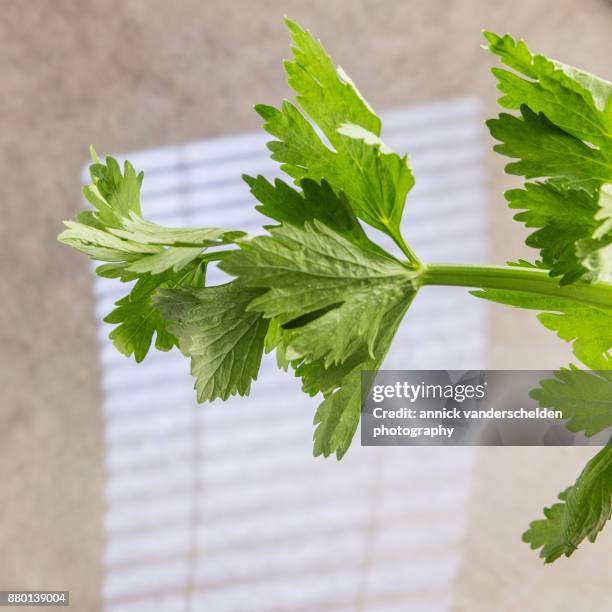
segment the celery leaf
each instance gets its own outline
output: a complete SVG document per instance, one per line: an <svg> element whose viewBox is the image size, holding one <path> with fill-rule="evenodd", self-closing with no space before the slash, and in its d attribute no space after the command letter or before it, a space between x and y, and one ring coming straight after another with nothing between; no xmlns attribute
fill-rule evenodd
<svg viewBox="0 0 612 612"><path fill-rule="evenodd" d="M170 290L166 289L159 291L154 300L156 306L168 322L169 330L178 337L180 350L191 359L191 371L196 380L195 385L198 402L211 401L217 398L225 400L232 395L247 395L250 390L251 382L257 378L269 323L258 312L247 312L248 305L261 291L248 288L234 281L227 284L196 289L179 288Z"/></svg>
<svg viewBox="0 0 612 612"><path fill-rule="evenodd" d="M544 509L545 518L534 521L523 535L523 541L529 544L533 550L541 547L540 555L547 563L551 563L563 555L569 557L584 539L594 542L598 534L612 516L612 446L608 445L590 460L574 484L559 495L561 502Z"/></svg>
<svg viewBox="0 0 612 612"><path fill-rule="evenodd" d="M407 194L415 183L407 158L392 152L380 139L380 120L365 101L352 82L340 68L336 69L321 44L308 32L289 20L288 24L292 35L294 60L285 62L289 83L296 92L296 99L303 112L286 100L280 109L265 105L255 106L256 110L264 120L264 129L277 139L267 144L274 160L281 162L283 170L297 182L304 178L328 182L336 192L344 191L356 216L400 242L400 223ZM329 144L325 142L308 120L307 116L318 126Z"/></svg>
<svg viewBox="0 0 612 612"><path fill-rule="evenodd" d="M103 320L117 326L110 334L110 339L121 353L142 362L147 354L155 336L155 346L160 350L169 350L179 341L168 329L167 322L153 306L153 296L158 289L177 287L198 287L204 284L207 249L233 243L245 237L245 233L214 228L197 229L167 228L146 220L141 216L140 195L143 173L137 173L129 162L125 162L123 174L117 161L110 156L102 164L93 151L94 162L90 167L91 183L83 192L94 209L81 212L74 221L64 221L66 228L58 237L59 241L84 253L94 260L106 262L95 270L99 276L119 279L124 282L137 281L126 296L116 302L115 307Z"/></svg>
<svg viewBox="0 0 612 612"><path fill-rule="evenodd" d="M612 172L612 83L538 54L533 55L523 41L486 32L490 51L500 56L502 62L513 70L494 68L493 72L498 80L498 87L504 94L499 101L503 107L520 110L519 117L503 113L487 123L494 138L502 142L493 148L501 154L517 159L506 166L507 173L522 175L527 179L544 179L539 182L526 182L523 190L515 189L506 193L510 206L523 211L514 217L530 228L537 228L526 241L528 245L540 249L542 260L549 268L551 276L560 276L562 284L570 284L581 278L591 282L608 281L612 278L612 229L609 219Z"/></svg>
<svg viewBox="0 0 612 612"><path fill-rule="evenodd" d="M271 236L263 236L241 245L241 250L219 264L221 269L237 277L248 286L268 289L253 301L248 309L263 313L266 318L277 318L287 333L290 358L324 359L325 366L345 361L350 355L363 346L372 351L385 314L415 293L415 274L397 261L360 248L318 221L313 221L300 228L288 225L270 228Z"/></svg>
<svg viewBox="0 0 612 612"><path fill-rule="evenodd" d="M580 361L588 367L595 370L603 370L612 369L612 309L599 308L569 299L541 295L519 291L510 291L488 289L471 291L472 295L509 306L544 311L537 317L546 328L557 333L559 337L567 342L572 342L573 352Z"/></svg>
<svg viewBox="0 0 612 612"><path fill-rule="evenodd" d="M540 386L531 392L531 397L538 401L540 407L551 408L562 411L564 419L568 419L566 426L570 431L575 432L583 431L588 438L612 427L612 372L601 371L597 372L588 372L572 366L568 369L564 368L556 372L554 378L541 380Z"/></svg>
<svg viewBox="0 0 612 612"><path fill-rule="evenodd" d="M219 264L223 270L237 277L240 283L264 291L246 307L249 312L259 313L279 326L275 334L285 360L291 364L302 379L304 390L312 395L322 391L324 399L315 416L315 454L328 455L335 452L340 459L348 448L359 421L361 400L361 371L380 367L400 321L418 289L417 274L389 256L361 248L352 241L315 219L300 226L288 224L269 228L271 234L240 244L241 250Z"/></svg>

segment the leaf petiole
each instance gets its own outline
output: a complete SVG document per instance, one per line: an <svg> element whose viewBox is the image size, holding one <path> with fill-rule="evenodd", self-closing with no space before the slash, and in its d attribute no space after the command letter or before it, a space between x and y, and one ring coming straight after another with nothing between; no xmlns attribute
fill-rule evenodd
<svg viewBox="0 0 612 612"><path fill-rule="evenodd" d="M417 269L423 267L422 263L419 259L414 252L405 241L403 237L400 232L396 232L389 228L390 232L389 234L395 243L400 249L407 258L412 267Z"/></svg>
<svg viewBox="0 0 612 612"><path fill-rule="evenodd" d="M421 285L460 286L464 287L518 291L542 295L554 298L565 299L600 308L612 309L612 284L602 282L589 284L580 282L570 285L560 286L558 279L550 277L547 270L529 269L511 266L491 266L451 264L428 264L423 270L419 279Z"/></svg>
<svg viewBox="0 0 612 612"><path fill-rule="evenodd" d="M236 249L232 249L228 250L222 250L218 251L206 252L201 255L199 259L202 261L209 262L216 261L220 261L224 259L232 254L236 252Z"/></svg>

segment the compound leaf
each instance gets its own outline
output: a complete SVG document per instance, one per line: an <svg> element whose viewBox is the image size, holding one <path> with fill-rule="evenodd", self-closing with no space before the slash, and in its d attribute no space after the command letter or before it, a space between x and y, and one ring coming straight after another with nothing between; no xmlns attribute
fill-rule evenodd
<svg viewBox="0 0 612 612"><path fill-rule="evenodd" d="M371 352L386 312L413 295L415 274L397 261L360 248L318 221L313 221L300 228L288 225L269 229L272 235L259 237L243 245L241 250L221 263L219 267L249 286L268 289L253 301L249 309L263 313L266 318L277 318L287 334L287 343L291 359L306 358L311 361L323 358L326 365L343 362L358 349L365 345Z"/></svg>
<svg viewBox="0 0 612 612"><path fill-rule="evenodd" d="M252 242L241 244L241 250L221 263L220 268L237 277L241 283L264 291L248 305L248 311L259 313L278 324L275 341L281 347L285 361L290 361L303 381L304 390L312 395L322 391L325 397L315 416L315 455L335 452L339 459L347 450L360 418L361 370L379 367L388 349L398 324L416 292L416 274L389 256L363 249L317 220L303 222L303 226L289 225L269 228L272 235L255 238Z"/></svg>
<svg viewBox="0 0 612 612"><path fill-rule="evenodd" d="M177 339L168 329L167 322L153 306L153 295L160 289L180 286L195 287L204 285L206 262L204 253L208 248L232 243L245 237L246 233L212 228L199 229L167 228L148 221L141 216L140 195L143 173L137 174L129 162L125 163L123 175L117 160L108 156L104 165L93 151L94 163L90 167L92 182L83 192L95 209L81 212L74 221L65 221L66 230L58 236L58 240L86 254L95 260L107 262L96 269L98 275L127 282L137 281L126 296L116 302L116 307L103 320L118 326L110 333L110 339L122 354L133 357L139 362L145 358L155 337L155 348L166 351L178 343Z"/></svg>
<svg viewBox="0 0 612 612"><path fill-rule="evenodd" d="M523 534L523 541L529 544L533 550L541 547L540 555L547 563L551 563L563 555L569 557L583 540L594 541L612 515L612 446L608 445L590 460L574 484L558 496L561 502L544 509L545 518L532 522L529 529Z"/></svg>

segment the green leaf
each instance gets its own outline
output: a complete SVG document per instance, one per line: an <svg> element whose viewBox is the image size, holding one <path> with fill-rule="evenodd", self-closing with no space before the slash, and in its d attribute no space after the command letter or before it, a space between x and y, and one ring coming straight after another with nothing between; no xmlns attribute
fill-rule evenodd
<svg viewBox="0 0 612 612"><path fill-rule="evenodd" d="M567 342L572 342L573 351L577 358L588 367L592 369L604 370L612 368L612 357L610 353L612 346L612 312L587 306L575 308L568 305L557 313L542 313L537 317L545 327L556 332L559 337Z"/></svg>
<svg viewBox="0 0 612 612"><path fill-rule="evenodd" d="M331 146L326 145L305 116L293 104L284 101L280 110L264 105L255 106L256 110L264 120L264 129L279 140L268 143L274 160L281 162L283 170L298 182L305 177L320 182L325 179L336 192L344 191L356 215L367 223L391 236L396 242L401 243L400 224L407 193L415 183L407 157L400 157L383 144L380 138L380 121L342 70L336 70L319 42L292 22L288 22L293 38L294 61L285 62L290 84L296 92L296 100L304 112L318 125Z"/></svg>
<svg viewBox="0 0 612 612"><path fill-rule="evenodd" d="M58 236L58 240L88 255L93 259L113 263L100 269L101 275L133 280L144 274L160 274L169 270L177 273L199 258L206 249L233 243L245 237L246 233L215 228L196 229L184 228L167 228L142 219L140 208L140 189L144 173L137 174L127 161L123 175L115 158L107 157L106 164L94 163L89 167L93 182L85 189L85 195L96 210L80 213L75 221L64 222L67 229Z"/></svg>
<svg viewBox="0 0 612 612"><path fill-rule="evenodd" d="M355 368L342 378L338 389L326 397L317 409L314 420L315 427L313 455L318 456L322 455L326 457L336 452L337 460L341 459L349 448L359 423L361 411L361 368Z"/></svg>
<svg viewBox="0 0 612 612"><path fill-rule="evenodd" d="M366 357L357 353L341 364L325 367L319 362L312 365L318 366L307 372L298 368L296 373L303 376L304 387L313 390L318 386L324 394L325 398L318 408L314 417L315 430L313 455L327 457L334 452L339 461L349 448L359 423L361 411L362 392L368 393L368 379L362 380L363 372L376 370L381 367L400 323L411 302L411 297L404 303L398 303L393 310L387 312L375 342L373 354Z"/></svg>
<svg viewBox="0 0 612 612"><path fill-rule="evenodd" d="M342 380L356 368L360 368L372 359L367 347L363 347L356 351L341 363L326 365L323 359L308 361L299 360L294 363L295 374L302 379L302 390L309 395L314 396L321 392L325 397L333 391L341 386Z"/></svg>
<svg viewBox="0 0 612 612"><path fill-rule="evenodd" d="M612 348L612 309L599 308L568 299L539 295L525 292L485 289L470 292L475 296L499 303L521 308L545 311L537 317L545 327L556 332L561 339L573 343L573 352L580 361L588 367L595 370L603 370L612 369L612 356L609 352Z"/></svg>
<svg viewBox="0 0 612 612"><path fill-rule="evenodd" d="M97 275L108 278L118 278L124 282L137 281L129 293L116 303L116 307L104 320L117 326L109 335L117 349L126 356L134 355L136 361L142 361L147 354L155 336L155 347L161 350L170 350L177 342L177 338L168 331L167 323L159 311L153 309L153 296L158 289L180 286L190 287L203 285L206 263L210 256L204 252L209 248L235 243L246 236L245 232L216 229L167 228L143 219L140 210L140 189L144 173L137 174L129 162L125 163L123 175L117 160L107 156L105 164L100 163L93 150L94 163L90 167L92 182L85 190L85 196L96 209L81 212L74 221L65 221L66 230L59 235L58 240L86 254L95 260L107 262L96 269ZM218 253L209 258L219 258Z"/></svg>
<svg viewBox="0 0 612 612"><path fill-rule="evenodd" d="M533 55L523 41L516 42L508 35L501 37L492 33L485 34L489 44L489 50L500 56L502 62L522 74L525 78L507 70L494 68L493 72L498 80L498 89L504 93L499 102L502 107L517 109L525 103L536 113L543 113L555 124L570 135L598 146L609 147L612 136L612 84L609 82L541 55Z"/></svg>
<svg viewBox="0 0 612 612"><path fill-rule="evenodd" d="M250 187L251 192L260 203L256 209L266 216L282 224L302 227L306 222L319 221L364 250L370 250L389 258L386 252L368 238L348 202L346 196L342 191L337 195L326 181L320 183L304 178L300 183L302 193L277 178L273 185L262 176L255 178L244 175L244 179Z"/></svg>
<svg viewBox="0 0 612 612"><path fill-rule="evenodd" d="M203 284L205 271L205 264L191 264L188 269L177 273L170 271L155 275L146 274L141 276L127 295L116 302L116 307L104 319L105 323L116 324L116 328L110 333L109 337L119 352L128 357L134 355L135 361L140 362L146 357L155 336L155 346L158 350L167 351L178 343L177 338L169 331L167 322L153 306L153 297L160 288L180 286L199 286Z"/></svg>
<svg viewBox="0 0 612 612"><path fill-rule="evenodd" d="M556 372L554 378L540 381L540 386L531 392L531 397L539 402L539 406L562 411L564 419L568 419L567 428L573 432L583 431L586 436L590 437L612 427L612 373L604 372L586 372L573 366L568 369L562 369Z"/></svg>
<svg viewBox="0 0 612 612"><path fill-rule="evenodd" d="M219 264L220 269L240 278L241 282L251 287L266 288L266 292L254 300L248 309L263 313L266 318L277 318L286 331L290 359L307 358L310 362L322 358L326 366L346 360L350 355L363 346L372 352L375 339L386 313L413 296L416 275L398 262L369 251L365 251L321 223L315 221L300 228L288 225L269 229L272 235L259 237L243 245L241 250Z"/></svg>
<svg viewBox="0 0 612 612"><path fill-rule="evenodd" d="M99 261L113 262L116 275L129 280L139 275L148 273L159 274L169 270L178 272L202 256L205 250L211 247L234 243L245 236L244 232L223 230L215 228L199 229L166 228L147 221L131 213L129 218L116 218L120 227L102 226L100 217L89 219L87 223L68 221L64 223L67 228L57 239Z"/></svg>
<svg viewBox="0 0 612 612"><path fill-rule="evenodd" d="M169 328L179 339L181 351L191 358L191 371L196 380L195 385L198 402L211 401L218 398L225 400L232 395L247 395L250 390L251 382L257 378L269 323L258 312L247 312L247 306L261 291L249 288L234 281L228 284L198 289L176 289L159 291L154 301L166 320L171 321Z"/></svg>
<svg viewBox="0 0 612 612"><path fill-rule="evenodd" d="M601 223L592 236L596 239L601 239L608 235L612 232L612 184L604 184L600 191L598 205L598 210L594 218Z"/></svg>
<svg viewBox="0 0 612 612"><path fill-rule="evenodd" d="M537 269L542 269L546 270L547 266L540 260L536 260L535 262L531 262L523 259L518 260L505 262L507 266L518 268Z"/></svg>
<svg viewBox="0 0 612 612"><path fill-rule="evenodd" d="M291 34L294 61L286 60L284 66L288 76L288 83L296 93L296 100L313 121L318 125L334 147L341 146L341 140L337 134L338 128L345 123L354 123L379 136L381 127L380 119L361 95L354 84L341 68L336 68L320 42L313 37L311 33L303 29L294 21L287 19L286 22Z"/></svg>
<svg viewBox="0 0 612 612"><path fill-rule="evenodd" d="M59 241L88 255L95 260L111 262L122 262L126 265L149 255L160 253L163 249L154 245L135 243L119 238L106 229L102 229L93 225L70 221L64 221L66 228L58 237Z"/></svg>
<svg viewBox="0 0 612 612"><path fill-rule="evenodd" d="M340 279L340 290L331 288L329 277L323 279L325 288L312 286L311 275L321 276L321 271L314 264L316 256L325 251L312 239L322 223L332 231L331 253L339 246L332 234L337 234L363 251L370 251L387 260L395 270L388 270L389 274L397 273L397 262L368 238L356 218L341 177L335 183L341 187L337 194L325 179L320 184L307 178L300 168L284 168L298 180L303 190L301 194L278 179L273 185L261 177L244 177L254 196L261 202L258 211L283 224L305 229L308 246L314 253L304 250L304 266L296 272L296 288L301 282L309 283L313 295L325 296L325 302L313 304L302 300L304 296L296 296L301 310L286 312L286 301L275 315L271 305L277 306L287 290L285 280L281 288L271 290L250 307L259 308L264 303L264 315L273 316L271 328L275 331L269 342L276 347L279 365L286 368L290 363L302 380L303 390L311 395L322 392L326 397L315 415L315 455L336 453L339 460L348 449L360 418L361 370L365 367L375 368L374 351L385 354L394 334L387 339L386 346L380 347L377 338L379 331L373 326L366 346L359 334L366 336L367 307L375 308L362 303L368 289L363 286L359 298L344 290L346 279ZM340 136L361 140L390 154L377 137L355 125L344 125L346 110L341 108L337 118L327 110L317 117L316 100L328 94L320 85L321 81L308 81L317 92L310 92L310 102L304 102L304 96L298 96L303 108L308 107L311 118L315 117L336 147L343 142ZM290 147L298 133L315 145L314 149L320 157L322 173L327 177L334 172L329 151L295 108L285 103L283 121L300 129L289 129L284 143L269 145L273 151L283 150L283 161L298 160L302 152L297 143L295 153ZM275 238L282 234L282 258L288 258L305 244L299 236L286 230L271 230ZM361 121L379 133L379 120L366 109L363 117L353 116L352 121ZM352 333L351 310L362 319L363 331L351 336L344 334L349 322ZM236 257L220 266L231 273L242 273L241 278L247 282L253 282L249 271L233 269ZM326 75L350 97L354 87L340 83L333 69ZM264 117L279 118L277 111L268 107L258 107ZM384 320L380 327L392 324L384 310L379 313ZM302 70L294 66L293 74L301 71L303 78L311 78ZM256 266L265 262L253 258L249 265ZM266 243L265 239L255 239L256 247ZM412 299L408 296L403 305L404 312ZM264 287L275 287L273 283L264 283ZM305 35L309 42L314 42L310 35ZM254 245L242 247L247 251Z"/></svg>
<svg viewBox="0 0 612 612"><path fill-rule="evenodd" d="M84 188L83 192L86 198L97 211L96 216L102 225L109 226L120 226L120 218L127 217L132 213L141 215L140 202L140 191L144 174L143 171L137 174L132 165L126 160L123 175L117 161L110 156L106 157L106 164L101 163L92 148L92 155L94 162L90 167L91 184Z"/></svg>
<svg viewBox="0 0 612 612"><path fill-rule="evenodd" d="M525 210L514 217L530 227L539 229L528 238L527 244L538 249L552 276L561 276L561 284L570 284L582 278L591 282L608 281L612 278L612 237L611 224L606 222L612 173L612 84L575 68L530 52L524 42L487 32L485 36L492 52L500 56L502 62L517 72L494 68L493 72L498 80L498 87L504 94L499 101L503 107L521 110L521 117L504 114L488 122L492 135L503 143L494 147L497 152L520 160L506 165L507 172L531 178L548 179L543 183L526 183L525 190L513 190L505 194L512 208Z"/></svg>
<svg viewBox="0 0 612 612"><path fill-rule="evenodd" d="M121 219L121 229L110 228L109 232L126 240L141 244L146 244L171 247L209 247L218 246L234 242L246 236L246 232L238 231L232 231L216 228L169 228L150 222L131 212L130 215Z"/></svg>
<svg viewBox="0 0 612 612"><path fill-rule="evenodd" d="M241 250L219 264L223 270L238 277L240 283L265 291L249 304L247 311L261 313L278 325L273 342L280 346L285 363L290 361L303 381L304 390L312 395L322 391L325 397L315 416L315 455L336 453L340 459L348 448L360 418L361 370L378 368L387 351L397 327L417 290L417 274L389 256L366 250L315 219L299 225L286 225L270 228L271 236L259 237L248 243L241 244Z"/></svg>
<svg viewBox="0 0 612 612"><path fill-rule="evenodd" d="M498 118L486 121L492 136L503 143L495 146L494 150L502 154L520 160L506 165L506 172L528 178L554 178L557 184L565 188L584 189L592 193L597 192L601 184L612 181L612 159L601 150L596 149L564 131L552 122L542 113L536 113L526 105L521 105L520 110L520 117L504 113L500 114Z"/></svg>
<svg viewBox="0 0 612 612"><path fill-rule="evenodd" d="M527 182L524 189L513 189L506 192L505 196L511 208L521 210L514 218L524 223L527 228L539 228L527 238L526 244L540 250L542 262L550 271L551 276L562 276L561 284L573 283L584 275L587 270L578 246L579 242L592 236L598 225L595 215L597 211L597 201L593 195L581 189L565 189L554 183Z"/></svg>
<svg viewBox="0 0 612 612"><path fill-rule="evenodd" d="M598 281L612 282L612 184L605 184L600 188L598 203L598 208L594 218L600 223L593 233L593 239L582 239L577 245L577 252L581 257L583 266L590 272L592 278Z"/></svg>
<svg viewBox="0 0 612 612"><path fill-rule="evenodd" d="M551 563L563 555L570 557L584 539L593 542L612 515L612 446L608 445L601 450L585 467L573 486L561 493L558 497L563 501L543 510L546 518L532 522L529 529L523 535L523 541L529 544L532 549L542 548L540 555L547 563Z"/></svg>

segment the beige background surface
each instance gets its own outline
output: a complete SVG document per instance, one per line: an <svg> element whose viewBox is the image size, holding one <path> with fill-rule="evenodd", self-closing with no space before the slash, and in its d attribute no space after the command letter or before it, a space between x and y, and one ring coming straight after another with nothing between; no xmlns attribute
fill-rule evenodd
<svg viewBox="0 0 612 612"><path fill-rule="evenodd" d="M251 109L253 102L277 103L287 91L279 61L289 53L282 17L286 13L315 31L377 109L459 95L481 95L492 115L496 96L488 55L479 48L481 27L509 31L526 38L534 48L607 77L612 77L612 5L605 0L518 0L494 3L484 0L263 2L155 1L0 0L1 150L2 219L0 226L3 306L0 310L1 406L0 481L3 487L0 526L0 588L70 588L75 610L99 610L103 544L103 437L90 274L87 261L55 243L61 219L72 216L79 207L79 171L91 142L102 152L157 146L256 128L259 122ZM471 507L464 562L454 593L460 610L612 610L611 573L612 529L595 546L585 545L573 558L545 568L518 538L524 528L576 475L589 451L566 449L482 449ZM555 367L567 359L568 353L527 314L499 308L493 309L490 349L492 366L506 368ZM512 225L501 194L507 183L500 160L491 155L490 172L493 249L492 262L522 255L522 230Z"/></svg>

